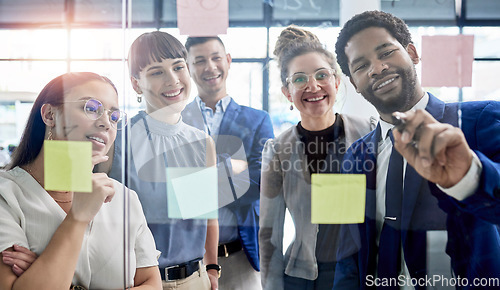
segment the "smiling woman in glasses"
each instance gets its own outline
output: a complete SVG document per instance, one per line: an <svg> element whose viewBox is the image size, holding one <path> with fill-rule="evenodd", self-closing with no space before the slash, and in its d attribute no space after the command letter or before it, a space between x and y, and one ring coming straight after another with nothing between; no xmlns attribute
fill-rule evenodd
<svg viewBox="0 0 500 290"><path fill-rule="evenodd" d="M66 101L63 103L80 102L85 102L83 106L83 110L88 118L91 120L98 120L106 112L109 118L109 121L112 127L118 130L122 129L126 126L128 121L126 113L117 109L118 108L105 109L102 103L98 100L94 99L90 97L84 97L80 100L74 101Z"/></svg>
<svg viewBox="0 0 500 290"><path fill-rule="evenodd" d="M139 286L143 289L161 289L161 282L157 259L159 253L156 249L153 237L148 227L137 195L103 173L92 173L92 192L54 191L45 189L44 152L45 140L61 140L91 142L93 166L109 159L106 155L116 138L117 130L126 125L126 114L118 110L118 98L116 89L109 79L93 73L82 72L65 74L54 79L46 85L35 101L19 146L15 152L9 171L0 173L0 250L3 255L0 264L0 289L70 289L71 285L92 289L115 289ZM128 232L131 246L124 250L123 230L124 202L122 194L129 194L130 218ZM129 258L128 264L124 264L124 252ZM126 278L123 273L130 273Z"/></svg>
<svg viewBox="0 0 500 290"><path fill-rule="evenodd" d="M301 121L297 124L273 140L269 140L264 147L262 165L260 212L260 230L259 235L262 281L264 289L331 289L336 265L335 256L337 247L338 225L320 225L311 223L311 173L339 173L343 154L352 142L369 132L372 125L367 118L354 117L336 113L333 108L340 83L335 57L325 49L314 34L294 26L290 26L282 31L278 39L274 53L277 57L281 71L282 91L285 96L300 113ZM285 209L289 210L295 226L295 239L283 255L283 240Z"/></svg>
<svg viewBox="0 0 500 290"><path fill-rule="evenodd" d="M145 102L145 110L140 111L130 119L130 129L128 133L118 131L118 141L124 136L127 148L117 141L108 153L110 157L106 163L100 164L97 170L108 173L110 177L122 181L122 172L126 171L126 185L138 193L150 230L155 238L157 249L162 252L158 259L163 289L192 289L201 290L216 289L218 284L218 271L214 268L206 270L205 265L217 264L218 223L216 218L210 218L200 213L218 209L211 208L198 197L208 193L192 186L193 181L178 183L178 180L192 180L202 183L203 179L194 179L193 169L197 174L216 164L215 144L209 135L202 131L185 123L182 118L181 113L188 101L191 87L191 81L187 64L187 51L180 41L170 34L160 31L145 32L133 41L129 51L128 62L131 84L137 95L137 102ZM183 171L174 179L172 172L179 172Z"/></svg>
<svg viewBox="0 0 500 290"><path fill-rule="evenodd" d="M325 68L319 68L312 73L308 74L301 72L297 72L287 78L286 79L286 83L291 85L294 89L298 90L302 90L306 88L312 76L317 84L321 86L326 86L331 85L332 81L339 82L336 80L334 80L336 71L332 67L331 69Z"/></svg>

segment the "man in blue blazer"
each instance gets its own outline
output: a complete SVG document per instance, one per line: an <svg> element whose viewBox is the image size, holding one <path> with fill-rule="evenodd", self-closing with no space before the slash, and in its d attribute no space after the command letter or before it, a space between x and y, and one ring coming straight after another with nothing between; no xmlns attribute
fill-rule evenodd
<svg viewBox="0 0 500 290"><path fill-rule="evenodd" d="M500 103L491 101L446 104L423 90L416 75L415 66L420 60L406 25L402 20L390 14L378 11L369 11L355 16L344 25L336 44L336 51L339 64L358 92L374 105L382 118L376 129L352 145L346 154L343 165L344 172L366 174L366 203L364 224L342 225L334 289L360 289L381 287L398 288L410 286L419 289L448 286L466 289L475 287L500 286L500 238L498 225L500 220ZM430 259L445 252L453 274L446 278L431 270ZM429 255L429 238L435 230L446 230L446 249ZM394 169L400 152L403 158L400 169Z"/></svg>
<svg viewBox="0 0 500 290"><path fill-rule="evenodd" d="M219 264L224 271L219 280L219 289L260 289L260 285L258 237L261 157L263 146L267 139L274 137L270 117L266 112L237 104L226 92L226 80L231 62L231 56L225 50L223 43L219 37L189 37L186 42L188 53L188 64L191 75L197 86L198 95L192 103L188 104L182 114L184 122L205 131L215 139L218 162L219 190Z"/></svg>

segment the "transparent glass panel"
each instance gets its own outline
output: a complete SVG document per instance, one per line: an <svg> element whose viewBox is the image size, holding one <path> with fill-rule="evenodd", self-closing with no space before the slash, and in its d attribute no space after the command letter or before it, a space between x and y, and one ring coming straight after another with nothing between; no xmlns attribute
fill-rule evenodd
<svg viewBox="0 0 500 290"><path fill-rule="evenodd" d="M282 93L281 88L280 70L278 69L276 60L270 61L269 113L271 117L276 135L285 130L291 126L296 124L300 120L300 116L298 110L289 111L290 103ZM320 40L331 53L335 54L335 44L337 36L340 31L339 27L322 26L320 27L305 27L303 28L317 35ZM284 27L272 27L270 30L270 56L275 57L273 53L277 39ZM342 96L344 90L342 85L342 92L339 92L338 106L342 106L344 100Z"/></svg>
<svg viewBox="0 0 500 290"><path fill-rule="evenodd" d="M118 27L121 27L122 19L122 0L75 0L75 13L74 18L75 22L83 24L88 23L99 23L114 24ZM142 0L140 1L131 1L132 5L132 23L137 24L145 22L151 24L154 20L154 0Z"/></svg>
<svg viewBox="0 0 500 290"><path fill-rule="evenodd" d="M128 69L122 61L72 61L70 65L70 70L73 72L81 72L88 71L96 73L107 77L114 83L118 90L120 96L127 91L132 91L132 87L129 80L128 76ZM127 72L126 74L123 73Z"/></svg>
<svg viewBox="0 0 500 290"><path fill-rule="evenodd" d="M73 1L53 0L0 0L0 38L2 42L0 50L0 170L4 164L1 155L18 143L33 101L42 89L51 79L68 71L91 71L108 77L116 84L119 94L119 106L132 117L145 106L145 100L139 103L130 82L127 65L122 60L128 52L130 45L140 34L154 30L154 3L162 3L161 20L173 26L176 20L176 1L141 0L132 2L132 27L138 24L147 28L121 30L123 0L77 0ZM235 60L232 64L227 82L227 91L238 103L260 109L262 108L263 62L266 55L266 27L233 27L228 30L228 34L221 36L225 43L227 50ZM325 26L305 28L316 34L332 53L339 29L327 23L338 20L339 0L274 0L274 19L286 21L327 19ZM451 0L395 1L382 1L383 8L408 20L454 20L454 14L450 14ZM290 104L281 91L280 73L274 60L269 65L269 109L276 136L300 120L298 110L289 111ZM464 101L475 100L500 100L497 73L500 69L500 61L475 61L473 69L473 87L462 89ZM497 48L500 37L498 27L471 27L463 29L465 34L475 34L475 57L500 58ZM259 21L263 19L263 1L229 0L230 21ZM130 230L128 239L123 240L123 226L131 229L137 216L122 206L112 216L117 218L117 243L101 243L101 246L109 246L107 253L119 248L135 238ZM470 11L467 19L485 19L498 17L496 1L470 1L466 2ZM415 43L419 49L421 35L458 35L458 27L411 27ZM74 3L76 25L70 28L69 35L66 29L47 29L56 25L60 27L65 18L64 3ZM459 88L425 88L444 101L458 101ZM117 174L134 174L136 168L129 167L132 155L137 153L133 147L123 147L128 156L116 162L121 168ZM288 214L285 220L285 246L292 242L294 230L293 222ZM270 28L270 57L277 38L283 27ZM167 207L170 203L152 197L145 208L151 213L151 206ZM126 265L130 265L132 257L119 251L117 262L111 266L120 265L123 258ZM169 32L184 43L187 37L179 35L177 28L160 29ZM117 192L114 202L126 200L130 201L131 196ZM130 138L137 143L149 145L146 138ZM188 160L196 152L192 151L178 155ZM191 81L191 99L197 94L195 83ZM104 279L114 279L116 275L103 271ZM164 155L160 153L145 161L161 160ZM18 28L24 25L44 27L38 29ZM206 185L203 179L195 179L193 183ZM175 246L179 253L188 252L181 246ZM183 185L175 189L190 193ZM18 29L12 30L4 28L13 24ZM96 29L83 29L82 26L92 26ZM145 199L151 196L138 192ZM130 217L130 224L121 224ZM205 187L197 191L204 193ZM206 237L201 234L200 241ZM118 138L117 143L125 140Z"/></svg>
<svg viewBox="0 0 500 290"><path fill-rule="evenodd" d="M417 27L409 27L410 32L412 35L414 43L415 42L420 42L421 38L421 36L426 35L455 35L459 34L459 28L457 27L451 27L431 26L421 26Z"/></svg>
<svg viewBox="0 0 500 290"><path fill-rule="evenodd" d="M455 87L425 87L425 91L429 92L441 100L445 102L457 102L459 99L459 89Z"/></svg>
<svg viewBox="0 0 500 290"><path fill-rule="evenodd" d="M9 144L17 144L18 140L16 132L16 113L15 100L11 101L4 100L0 102L0 169L5 166L10 158L6 157L5 153L8 153L8 148ZM2 99L9 97L2 94Z"/></svg>
<svg viewBox="0 0 500 290"><path fill-rule="evenodd" d="M138 37L142 34L145 33L154 31L157 29L151 28L135 28L131 29L126 29L124 33L125 35L125 46L120 46L120 50L121 48L125 53L125 57L128 58L128 55L130 47L133 42ZM176 35L175 32L178 34L178 29L161 29L173 35Z"/></svg>
<svg viewBox="0 0 500 290"><path fill-rule="evenodd" d="M265 58L266 54L266 43L267 33L266 28L229 28L227 35L220 35L220 37L223 41L227 52L231 54L232 58Z"/></svg>
<svg viewBox="0 0 500 290"><path fill-rule="evenodd" d="M0 92L0 98L4 101L0 101L0 169L8 163L13 150L19 143L23 131L26 124L27 118L32 107L32 101L21 101L22 99L33 100L37 97L34 93L29 93L25 92L21 93L6 93ZM8 153L8 157L5 153Z"/></svg>
<svg viewBox="0 0 500 290"><path fill-rule="evenodd" d="M493 100L500 101L500 90L497 73L500 69L500 61L475 61L473 64L473 72L472 87L463 89L463 95L464 101L487 100Z"/></svg>
<svg viewBox="0 0 500 290"><path fill-rule="evenodd" d="M227 92L238 104L252 107L258 109L262 109L262 78L263 80L262 71L262 63L246 63L232 62L227 79ZM190 101L194 99L198 94L197 88L195 83L192 79L191 84L191 94Z"/></svg>
<svg viewBox="0 0 500 290"><path fill-rule="evenodd" d="M125 172L131 188L137 192L149 224L158 242L156 247L163 252L160 258L161 272L165 274L165 267L184 263L203 256L205 239L207 235L206 218L195 219L185 218L186 211L198 210L186 204L185 198L201 192L206 197L212 192L215 202L218 194L210 184L217 184L217 178L206 179L205 169L208 156L204 133L178 122L181 127L175 125L172 117L177 117L178 112L166 103L169 98L166 94L172 93L172 87L186 89L191 83L191 95L196 94L194 83L189 79L188 70L180 70L179 74L187 73L187 79L183 79L180 85L176 85L163 75L155 79L141 76L140 87L144 95L148 94L148 104L157 101L153 110L147 110L150 115L146 118L143 113L130 112L130 116L138 122L128 128L129 142L121 145L122 152L126 152L126 156L122 155L120 160L115 159L115 168L109 174L113 177L118 177ZM163 1L162 22L175 20L175 1ZM135 103L136 96L130 84L130 79L126 79L124 85L125 90L129 91L129 102ZM160 29L176 36L181 43L185 43L186 36L179 36L178 29ZM129 50L131 44L140 34L129 38L125 51ZM172 254L166 247L174 248L176 253ZM240 75L231 71L229 78ZM237 68L238 71L248 71L252 69ZM199 186L198 190L190 190L191 186ZM147 98L143 97L142 104L146 103ZM245 86L238 80L241 88ZM183 121L189 121L187 116ZM181 183L187 180L189 184ZM252 93L250 87L247 92Z"/></svg>
<svg viewBox="0 0 500 290"><path fill-rule="evenodd" d="M155 18L154 19L155 10L154 6L155 0L143 0L139 1L131 1L132 5L132 24L135 25L142 23L154 22Z"/></svg>
<svg viewBox="0 0 500 290"><path fill-rule="evenodd" d="M494 72L500 67L500 62L494 61L475 61L473 64L472 87L463 88L463 100L466 101L492 99L498 99L497 83ZM490 27L471 27L463 29L463 33L469 35L475 35L474 54L476 58L487 57L496 57L500 56L495 48L495 42L500 41L500 34L498 28ZM409 29L412 33L413 39L418 50L421 51L421 37L424 35L458 35L459 31L457 27L413 27ZM425 88L430 92L437 96L442 100L448 102L455 102L459 100L459 89L455 87L443 87L439 88ZM421 75L420 68L420 63L417 67L417 72Z"/></svg>
<svg viewBox="0 0 500 290"><path fill-rule="evenodd" d="M263 21L263 6L262 1L233 0L229 0L229 21ZM177 21L177 1L163 0L162 19L162 21L172 22Z"/></svg>
<svg viewBox="0 0 500 290"><path fill-rule="evenodd" d="M263 13L263 1L234 0L229 0L229 21L263 21L264 14Z"/></svg>
<svg viewBox="0 0 500 290"><path fill-rule="evenodd" d="M71 71L91 71L107 77L114 83L118 90L119 102L120 108L126 112L130 116L136 115L139 110L144 109L145 102L139 103L137 101L137 96L130 82L127 64L120 61L73 61L71 64Z"/></svg>
<svg viewBox="0 0 500 290"><path fill-rule="evenodd" d="M466 3L466 19L474 20L495 19L497 20L500 19L500 2L497 0L468 0L464 3Z"/></svg>
<svg viewBox="0 0 500 290"><path fill-rule="evenodd" d="M43 88L51 79L65 72L67 67L66 62L62 61L1 61L0 66L0 104L0 147L3 143L7 149L9 145L17 146L19 142L26 123L27 117L31 109L32 103Z"/></svg>
<svg viewBox="0 0 500 290"><path fill-rule="evenodd" d="M411 0L405 0L387 1L381 0L381 10L395 15L405 20L446 20L455 21L455 0L442 0L438 1L434 0L421 0L417 1Z"/></svg>
<svg viewBox="0 0 500 290"><path fill-rule="evenodd" d="M273 126L275 136L277 136L282 132L292 126L297 124L300 119L300 115L297 109L290 111L290 103L281 91L281 87L280 72L278 68L277 62L273 60L270 62L269 71L270 76L269 101L269 112Z"/></svg>
<svg viewBox="0 0 500 290"><path fill-rule="evenodd" d="M27 30L23 29L15 30L0 30L0 38L2 42L0 46L0 58L7 59L65 59L67 55L67 31L60 29L31 29Z"/></svg>
<svg viewBox="0 0 500 290"><path fill-rule="evenodd" d="M0 91L11 92L34 92L38 94L47 83L53 78L66 72L67 67L66 62L62 61L2 61L0 64L3 67L0 70Z"/></svg>
<svg viewBox="0 0 500 290"><path fill-rule="evenodd" d="M340 31L340 27L333 27L326 25L319 27L302 27L305 29L317 35L322 44L324 44L330 52L335 53L335 43L338 35ZM276 42L281 32L285 27L270 27L269 47L270 57L274 58L275 57L273 53L275 48Z"/></svg>
<svg viewBox="0 0 500 290"><path fill-rule="evenodd" d="M422 36L445 35L458 35L459 31L458 27L436 27L409 27L409 30L412 35L412 40L419 54L421 55L421 48ZM420 68L421 64L417 64L417 72L420 72Z"/></svg>
<svg viewBox="0 0 500 290"><path fill-rule="evenodd" d="M93 60L104 59L121 60L122 57L127 58L129 48L132 42L141 34L154 31L154 29L140 28L142 29L128 29L124 31L120 29L75 29L71 31L71 59L84 59ZM92 42L89 42L88 39L96 39Z"/></svg>
<svg viewBox="0 0 500 290"><path fill-rule="evenodd" d="M500 100L500 90L498 86L498 79L494 74L500 67L500 61L474 61L473 66L472 87L464 87L462 90L463 101L495 100ZM446 102L455 102L459 100L459 88L455 87L442 87L438 88L425 88L430 92L437 96L442 100Z"/></svg>
<svg viewBox="0 0 500 290"><path fill-rule="evenodd" d="M102 58L107 59L121 59L124 55L123 45L124 45L123 39L124 35L123 31L120 29L75 29L71 31L71 40L70 44L71 50L71 57L78 59L98 59ZM88 40L92 38L92 42Z"/></svg>
<svg viewBox="0 0 500 290"><path fill-rule="evenodd" d="M188 37L187 35L181 35L179 29L177 28L161 28L160 31L162 31L166 32L170 34L176 38L184 45ZM154 30L155 29L150 29L146 31L143 32L150 32ZM138 34L137 36L139 36ZM130 45L129 46L130 48Z"/></svg>
<svg viewBox="0 0 500 290"><path fill-rule="evenodd" d="M262 109L262 63L237 63L233 62L228 75L227 84L227 89L228 93L238 104L252 107L258 109Z"/></svg>
<svg viewBox="0 0 500 290"><path fill-rule="evenodd" d="M163 7L162 12L162 16L161 20L164 21L172 22L177 21L177 3L176 5L177 0L163 0L163 4L162 2Z"/></svg>
<svg viewBox="0 0 500 290"><path fill-rule="evenodd" d="M275 0L273 6L273 19L278 20L327 20L334 21L339 19L339 12L340 8L339 4L339 0Z"/></svg>
<svg viewBox="0 0 500 290"><path fill-rule="evenodd" d="M60 23L64 21L65 1L61 0L2 0L0 3L0 23L33 24L41 24L41 25L53 23ZM43 13L39 12L43 11Z"/></svg>
<svg viewBox="0 0 500 290"><path fill-rule="evenodd" d="M74 6L74 18L75 22L79 23L100 22L105 21L109 23L121 23L122 15L122 1L118 0L76 0Z"/></svg>
<svg viewBox="0 0 500 290"><path fill-rule="evenodd" d="M464 27L463 34L474 35L474 58L500 58L500 50L498 49L500 46L500 27Z"/></svg>

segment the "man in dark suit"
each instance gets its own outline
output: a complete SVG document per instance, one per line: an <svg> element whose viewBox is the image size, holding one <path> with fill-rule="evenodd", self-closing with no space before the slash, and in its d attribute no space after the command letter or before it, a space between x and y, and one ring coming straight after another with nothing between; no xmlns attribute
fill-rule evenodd
<svg viewBox="0 0 500 290"><path fill-rule="evenodd" d="M219 283L220 289L260 289L260 284L258 239L261 156L263 147L267 139L274 137L269 115L265 112L237 104L226 92L226 80L231 62L231 55L227 53L220 37L189 37L186 42L188 53L188 64L191 75L198 89L198 95L192 103L188 104L182 114L184 122L205 131L213 137L216 144L218 163L219 189L219 264L223 270Z"/></svg>
<svg viewBox="0 0 500 290"><path fill-rule="evenodd" d="M339 35L336 45L337 58L342 69L358 92L374 105L382 118L376 129L352 145L346 154L343 165L344 172L365 174L367 179L365 222L360 224L343 225L341 231L341 245L339 250L334 289L354 289L387 286L394 288L413 287L417 289L450 286L467 288L481 286L498 286L500 274L500 238L498 225L500 217L500 103L492 101L446 104L424 90L418 81L415 66L420 60L406 25L402 20L390 14L378 11L369 11L355 16L345 24ZM445 256L453 274L445 279L428 264L435 255ZM437 230L445 230L445 248L429 255L430 236Z"/></svg>

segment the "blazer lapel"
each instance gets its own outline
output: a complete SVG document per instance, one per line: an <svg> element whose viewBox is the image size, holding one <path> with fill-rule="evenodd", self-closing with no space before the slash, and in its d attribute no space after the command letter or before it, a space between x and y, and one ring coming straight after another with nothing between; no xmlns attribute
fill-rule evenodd
<svg viewBox="0 0 500 290"><path fill-rule="evenodd" d="M224 111L224 116L220 126L219 135L232 135L234 134L230 134L232 125L235 121L238 116L239 112L241 108L234 100L231 100L227 107L225 113Z"/></svg>
<svg viewBox="0 0 500 290"><path fill-rule="evenodd" d="M427 111L438 121L443 121L444 114L445 110L445 103L440 100L431 94L429 93L429 100L427 105L425 109Z"/></svg>
<svg viewBox="0 0 500 290"><path fill-rule="evenodd" d="M419 277L426 273L426 230L435 230L443 228L445 223L445 214L433 214L430 216L422 212L422 208L417 209L418 204L427 208L430 205L437 206L437 200L434 202L435 197L431 195L428 185L428 181L422 178L413 167L407 164L404 180L403 209L401 225L402 231L402 242L407 263L410 272L412 276ZM441 101L429 93L429 101L425 109L437 120L442 122L445 115L445 104Z"/></svg>
<svg viewBox="0 0 500 290"><path fill-rule="evenodd" d="M363 172L366 176L366 198L365 219L365 223L358 224L362 246L360 250L360 277L365 277L370 274L374 274L376 269L376 258L378 249L375 242L377 233L376 224L376 174L377 162L376 158L378 150L378 143L380 139L381 131L380 125L378 124L376 129L370 133L361 145L362 154L360 160L363 160Z"/></svg>
<svg viewBox="0 0 500 290"><path fill-rule="evenodd" d="M402 239L403 243L405 242L407 231L409 228L414 209L422 187L422 183L427 181L422 178L416 171L413 167L407 164L406 169L404 180L403 207L403 214L401 224L402 230ZM429 112L435 119L441 122L443 118L445 109L445 104L441 101L429 93L429 100L425 110Z"/></svg>

